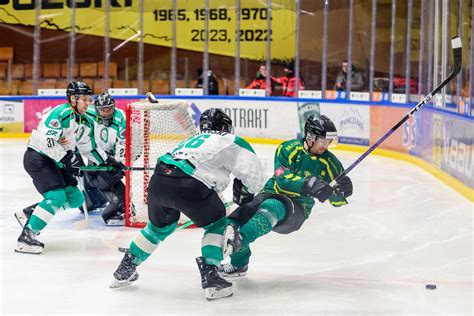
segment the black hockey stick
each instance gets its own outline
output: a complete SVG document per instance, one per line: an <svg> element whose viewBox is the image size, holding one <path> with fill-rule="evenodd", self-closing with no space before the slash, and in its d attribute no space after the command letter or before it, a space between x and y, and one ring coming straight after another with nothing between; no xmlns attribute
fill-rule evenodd
<svg viewBox="0 0 474 316"><path fill-rule="evenodd" d="M127 167L120 169L110 166L83 166L79 168L81 169L79 170L87 172L92 171L114 171L118 170L129 171L138 171L153 170L156 168L152 167Z"/></svg>
<svg viewBox="0 0 474 316"><path fill-rule="evenodd" d="M458 74L461 69L462 61L462 45L461 40L459 36L455 36L451 41L454 61L454 67L452 71L447 78L432 91L420 102L411 110L393 127L363 154L351 165L346 169L329 184L333 187L342 177L346 175L365 158L386 139L394 132L417 111L435 95L445 86Z"/></svg>
<svg viewBox="0 0 474 316"><path fill-rule="evenodd" d="M151 103L158 103L158 102L156 98L153 94L152 92L148 92L146 95L147 100Z"/></svg>

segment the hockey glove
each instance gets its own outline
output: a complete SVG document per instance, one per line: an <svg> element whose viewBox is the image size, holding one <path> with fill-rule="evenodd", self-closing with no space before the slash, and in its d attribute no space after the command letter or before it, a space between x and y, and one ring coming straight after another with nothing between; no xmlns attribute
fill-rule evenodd
<svg viewBox="0 0 474 316"><path fill-rule="evenodd" d="M74 176L78 176L80 172L80 169L81 163L77 158L75 154L70 150L66 152L66 155L59 161L63 164L65 172L69 175Z"/></svg>
<svg viewBox="0 0 474 316"><path fill-rule="evenodd" d="M322 203L326 201L330 196L334 194L333 188L326 182L314 176L311 176L306 178L304 182L302 191L302 195L308 195L316 198Z"/></svg>
<svg viewBox="0 0 474 316"><path fill-rule="evenodd" d="M117 170L124 171L126 168L126 166L121 162L117 160L112 156L108 156L107 160L104 161L103 166L106 166L111 167Z"/></svg>
<svg viewBox="0 0 474 316"><path fill-rule="evenodd" d="M347 176L343 176L340 180L339 179L334 187L334 188L336 191L336 193L340 193L341 194L346 198L352 195L353 191L353 187L351 179Z"/></svg>
<svg viewBox="0 0 474 316"><path fill-rule="evenodd" d="M233 202L239 205L243 205L253 200L254 195L248 192L240 180L236 178L234 178L233 187Z"/></svg>

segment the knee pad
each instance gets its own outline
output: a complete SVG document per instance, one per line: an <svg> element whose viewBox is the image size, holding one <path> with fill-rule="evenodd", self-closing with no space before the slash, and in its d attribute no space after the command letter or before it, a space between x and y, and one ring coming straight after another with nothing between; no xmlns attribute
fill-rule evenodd
<svg viewBox="0 0 474 316"><path fill-rule="evenodd" d="M69 186L64 189L67 199L67 203L70 208L77 208L81 206L84 202L85 198L81 190L76 186Z"/></svg>
<svg viewBox="0 0 474 316"><path fill-rule="evenodd" d="M65 205L67 201L67 196L65 190L61 188L62 189L58 189L50 191L49 191L43 194L44 200L45 198L45 203L51 207L54 212L55 212Z"/></svg>
<svg viewBox="0 0 474 316"><path fill-rule="evenodd" d="M260 206L257 212L266 218L270 223L272 227L276 226L278 222L285 218L286 210L285 206L280 200L270 198L263 201Z"/></svg>

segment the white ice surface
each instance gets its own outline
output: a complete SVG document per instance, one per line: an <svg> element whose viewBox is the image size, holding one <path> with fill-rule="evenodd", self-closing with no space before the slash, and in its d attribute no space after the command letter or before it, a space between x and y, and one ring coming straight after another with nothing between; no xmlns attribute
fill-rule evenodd
<svg viewBox="0 0 474 316"><path fill-rule="evenodd" d="M234 281L234 297L209 302L205 300L195 259L200 253L202 229L188 229L172 234L139 269L140 277L136 284L126 289L111 290L107 287L122 256L117 250L117 246L127 246L138 229L105 227L99 215L91 215L91 228L83 231L74 230L73 223L83 218L77 209L58 213L38 238L47 245L42 255L26 255L13 252L20 229L13 216L14 212L41 199L21 164L26 140L0 140L0 176L1 276L0 314L43 314L202 315L254 315L271 314L294 315L473 315L473 204L431 175L413 165L387 158L371 155L350 173L354 186L354 193L346 207L335 208L317 203L310 218L298 232L288 235L270 234L257 240L252 246L253 253L247 278ZM274 146L257 145L256 150L264 162L267 173L271 174ZM359 154L335 151L346 167L356 160ZM425 290L427 283L438 285L436 290ZM225 197L230 198L230 191L225 191Z"/></svg>

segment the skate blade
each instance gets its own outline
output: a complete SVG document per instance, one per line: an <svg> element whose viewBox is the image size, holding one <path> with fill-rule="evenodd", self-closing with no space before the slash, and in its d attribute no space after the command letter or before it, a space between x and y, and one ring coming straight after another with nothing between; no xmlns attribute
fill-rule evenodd
<svg viewBox="0 0 474 316"><path fill-rule="evenodd" d="M122 281L116 280L115 278L114 280L109 286L109 288L114 289L126 287L130 286L130 285L138 279L138 273L136 272L134 272L129 279Z"/></svg>
<svg viewBox="0 0 474 316"><path fill-rule="evenodd" d="M27 245L23 243L18 243L16 249L15 247L14 251L19 253L34 254L41 254L43 250L43 248L39 246L35 246Z"/></svg>
<svg viewBox="0 0 474 316"><path fill-rule="evenodd" d="M234 279L244 277L246 276L247 272L241 272L232 274L219 273L219 274L222 278L229 279Z"/></svg>
<svg viewBox="0 0 474 316"><path fill-rule="evenodd" d="M24 213L23 211L19 211L21 212L16 212L14 215L16 219L22 228L25 226L28 219Z"/></svg>
<svg viewBox="0 0 474 316"><path fill-rule="evenodd" d="M205 289L205 298L210 301L211 300L213 300L221 298L229 297L233 295L232 288L230 287L225 288L221 289L215 288L216 287L213 287Z"/></svg>
<svg viewBox="0 0 474 316"><path fill-rule="evenodd" d="M219 289L215 287L210 287L204 290L205 294L206 300L211 301L219 298L230 297L235 294L232 291L232 287L231 286L221 289Z"/></svg>
<svg viewBox="0 0 474 316"><path fill-rule="evenodd" d="M125 221L123 220L109 220L106 222L106 226L123 226L125 225Z"/></svg>

